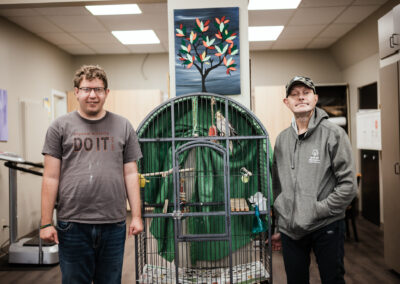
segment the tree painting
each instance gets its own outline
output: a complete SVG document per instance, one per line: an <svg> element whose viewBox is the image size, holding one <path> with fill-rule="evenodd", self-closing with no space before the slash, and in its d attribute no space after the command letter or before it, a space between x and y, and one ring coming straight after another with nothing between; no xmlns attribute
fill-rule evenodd
<svg viewBox="0 0 400 284"><path fill-rule="evenodd" d="M239 8L233 8L188 9L174 11L174 26L176 58L175 62L176 82L176 95L198 92L208 92L227 95L240 94L240 70L239 41Z"/></svg>

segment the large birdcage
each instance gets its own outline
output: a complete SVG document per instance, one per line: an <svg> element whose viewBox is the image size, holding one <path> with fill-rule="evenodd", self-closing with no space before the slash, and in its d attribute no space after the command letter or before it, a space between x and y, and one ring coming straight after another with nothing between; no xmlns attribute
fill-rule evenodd
<svg viewBox="0 0 400 284"><path fill-rule="evenodd" d="M138 164L142 179L141 198L145 230L135 238L136 282L141 283L272 283L272 268L270 240L271 230L270 206L272 201L270 175L271 150L267 131L253 113L232 99L218 95L206 93L201 93L176 97L164 103L151 112L137 129L138 136L143 156Z"/></svg>

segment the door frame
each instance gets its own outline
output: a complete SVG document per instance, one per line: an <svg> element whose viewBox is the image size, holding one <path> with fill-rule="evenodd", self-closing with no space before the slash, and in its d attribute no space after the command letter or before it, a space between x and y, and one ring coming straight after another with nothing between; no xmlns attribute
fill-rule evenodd
<svg viewBox="0 0 400 284"><path fill-rule="evenodd" d="M51 118L53 121L56 117L55 116L55 101L56 99L60 99L64 101L66 106L65 113L69 112L68 111L67 100L67 94L64 92L59 91L54 89L52 89L51 92L51 98L52 103L51 114Z"/></svg>

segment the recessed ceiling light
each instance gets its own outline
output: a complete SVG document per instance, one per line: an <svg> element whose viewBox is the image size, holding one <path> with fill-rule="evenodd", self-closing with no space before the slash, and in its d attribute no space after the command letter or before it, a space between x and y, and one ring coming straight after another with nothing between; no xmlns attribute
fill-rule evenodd
<svg viewBox="0 0 400 284"><path fill-rule="evenodd" d="M280 1L272 0L249 0L248 10L263 10L284 9L296 9L301 1L302 0L278 0Z"/></svg>
<svg viewBox="0 0 400 284"><path fill-rule="evenodd" d="M95 5L85 6L87 10L88 10L94 15L112 15L133 14L140 14L142 13L140 9L137 4L123 4L119 5Z"/></svg>
<svg viewBox="0 0 400 284"><path fill-rule="evenodd" d="M273 41L277 39L282 31L284 27L285 26L258 26L254 27L249 27L248 31L249 33L249 41Z"/></svg>
<svg viewBox="0 0 400 284"><path fill-rule="evenodd" d="M135 44L157 44L161 42L153 30L132 30L130 31L112 31L112 33L121 43L126 45Z"/></svg>

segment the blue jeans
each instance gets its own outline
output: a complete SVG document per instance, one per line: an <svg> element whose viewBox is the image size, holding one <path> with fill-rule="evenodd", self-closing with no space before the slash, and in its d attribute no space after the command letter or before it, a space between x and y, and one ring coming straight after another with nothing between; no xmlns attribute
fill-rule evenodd
<svg viewBox="0 0 400 284"><path fill-rule="evenodd" d="M345 225L344 219L332 223L306 236L299 240L294 240L281 232L282 250L287 278L287 284L309 284L309 275L310 257L311 249L314 251L320 274L322 284L344 284L344 249Z"/></svg>
<svg viewBox="0 0 400 284"><path fill-rule="evenodd" d="M126 235L126 221L110 224L88 224L58 221L57 225L57 229L59 241L59 252L60 264L62 275L62 283L65 284L88 284L92 283L99 284L103 283L108 284L121 283L122 268Z"/></svg>

